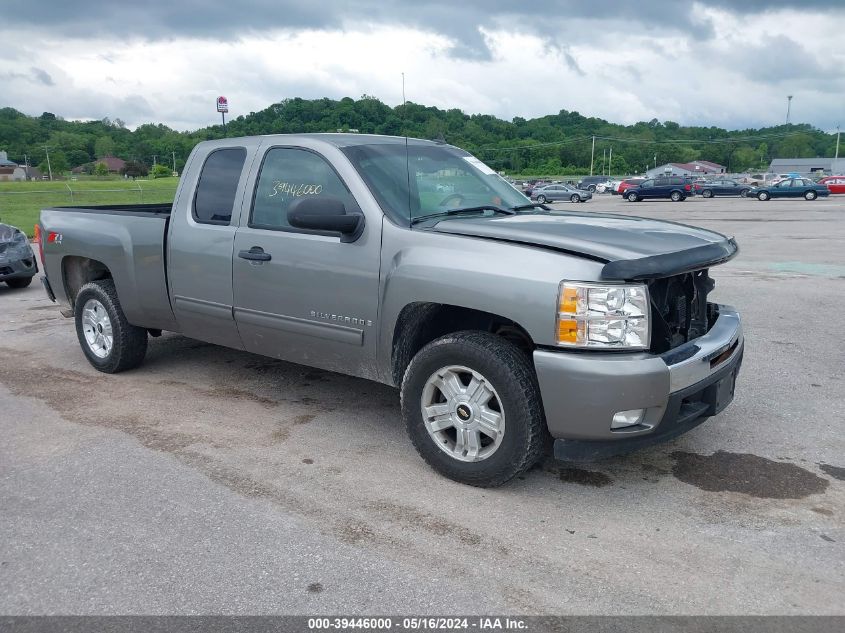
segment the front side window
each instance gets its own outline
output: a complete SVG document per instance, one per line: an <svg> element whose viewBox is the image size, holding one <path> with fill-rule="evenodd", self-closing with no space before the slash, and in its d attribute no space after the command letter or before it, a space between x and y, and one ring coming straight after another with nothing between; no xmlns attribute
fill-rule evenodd
<svg viewBox="0 0 845 633"><path fill-rule="evenodd" d="M292 202L306 196L325 197L330 196L340 199L344 204L348 213L357 208L354 198L334 170L323 157L311 151L294 148L271 148L265 156L257 184L249 226L259 228L301 231L291 227L288 221L287 214Z"/></svg>
<svg viewBox="0 0 845 633"><path fill-rule="evenodd" d="M460 149L449 146L395 143L391 144L372 144L342 148L385 212L395 222L402 226L419 217L448 211L452 209L490 205L507 209L528 204L529 200L481 161Z"/></svg>
<svg viewBox="0 0 845 633"><path fill-rule="evenodd" d="M246 148L227 148L214 151L207 157L200 175L195 196L193 208L193 217L197 222L209 224L228 225L231 220L237 190L246 157Z"/></svg>

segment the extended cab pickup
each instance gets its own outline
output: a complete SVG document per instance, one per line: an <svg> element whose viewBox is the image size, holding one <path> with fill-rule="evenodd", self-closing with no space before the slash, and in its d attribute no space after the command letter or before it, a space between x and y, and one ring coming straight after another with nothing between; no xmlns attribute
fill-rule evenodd
<svg viewBox="0 0 845 633"><path fill-rule="evenodd" d="M472 485L497 486L537 462L550 435L559 460L589 460L626 452L680 435L730 403L744 348L740 317L733 308L706 301L714 285L707 271L737 254L735 241L717 233L679 224L597 213L560 212L530 201L482 162L458 148L436 142L366 135L318 134L237 138L199 143L189 157L173 205L44 209L38 227L47 293L73 315L82 351L99 371L118 372L141 364L149 337L168 331L217 344L381 382L401 388L402 413L410 438L422 457L443 475Z"/></svg>

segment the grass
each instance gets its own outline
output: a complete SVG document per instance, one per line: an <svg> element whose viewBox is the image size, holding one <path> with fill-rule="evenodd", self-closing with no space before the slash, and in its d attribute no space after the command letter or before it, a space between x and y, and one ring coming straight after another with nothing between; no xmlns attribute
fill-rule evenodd
<svg viewBox="0 0 845 633"><path fill-rule="evenodd" d="M31 238L41 209L56 206L91 206L102 205L173 202L179 178L162 178L154 180L96 180L62 181L0 182L0 222L18 227Z"/></svg>

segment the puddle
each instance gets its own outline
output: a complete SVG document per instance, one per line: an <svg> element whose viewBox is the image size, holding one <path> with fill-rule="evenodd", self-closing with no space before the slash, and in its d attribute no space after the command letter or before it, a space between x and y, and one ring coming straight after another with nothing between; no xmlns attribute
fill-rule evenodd
<svg viewBox="0 0 845 633"><path fill-rule="evenodd" d="M677 479L706 491L717 492L738 492L761 498L784 499L797 499L824 492L829 484L827 480L805 469L790 463L777 462L751 454L741 454L719 451L709 456L683 452L673 452L672 456L675 461L672 472Z"/></svg>
<svg viewBox="0 0 845 633"><path fill-rule="evenodd" d="M594 487L603 487L613 484L613 479L604 473L576 468L560 468L558 472L559 479L564 482Z"/></svg>

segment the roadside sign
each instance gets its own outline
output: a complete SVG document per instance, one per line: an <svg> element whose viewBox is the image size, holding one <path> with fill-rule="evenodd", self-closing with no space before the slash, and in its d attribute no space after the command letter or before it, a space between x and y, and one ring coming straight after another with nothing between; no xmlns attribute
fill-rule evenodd
<svg viewBox="0 0 845 633"><path fill-rule="evenodd" d="M228 113L228 99L224 96L219 96L216 101L217 111L221 113Z"/></svg>

